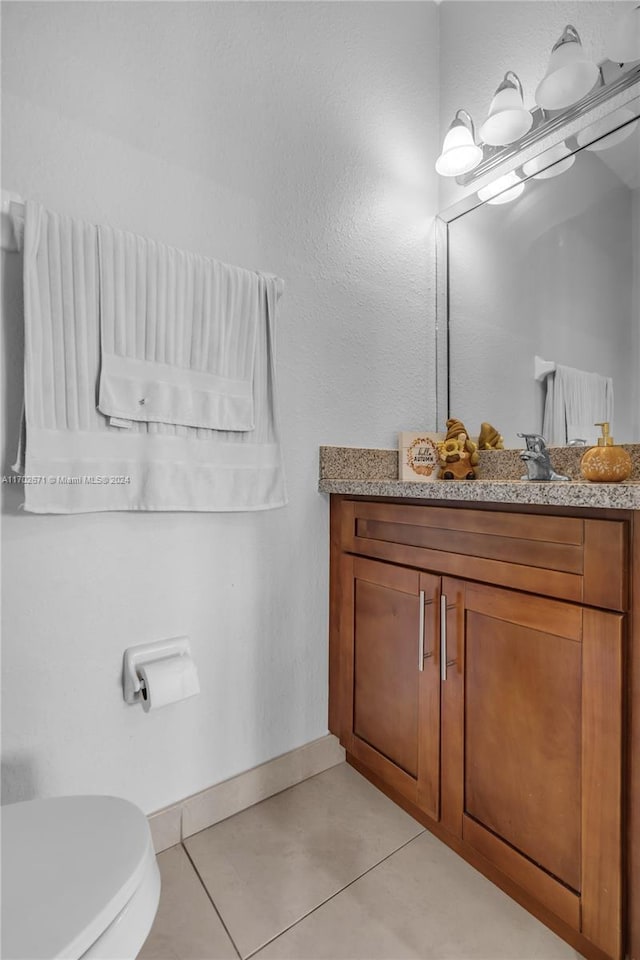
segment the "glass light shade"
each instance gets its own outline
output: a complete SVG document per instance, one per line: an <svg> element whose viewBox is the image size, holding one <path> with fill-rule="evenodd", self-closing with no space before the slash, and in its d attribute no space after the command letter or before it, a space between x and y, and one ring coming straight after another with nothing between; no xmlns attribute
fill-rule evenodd
<svg viewBox="0 0 640 960"><path fill-rule="evenodd" d="M527 177L531 176L535 179L549 179L557 176L567 171L575 163L575 157L563 142L548 150L524 164L523 171Z"/></svg>
<svg viewBox="0 0 640 960"><path fill-rule="evenodd" d="M552 51L546 75L536 89L535 100L540 107L546 110L557 110L566 108L583 98L595 85L599 77L599 68L595 63L587 59L575 28L568 26Z"/></svg>
<svg viewBox="0 0 640 960"><path fill-rule="evenodd" d="M529 131L533 123L533 115L524 108L522 96L519 90L515 87L510 85L498 90L491 103L488 118L480 129L479 133L482 140L489 145L500 146L513 143Z"/></svg>
<svg viewBox="0 0 640 960"><path fill-rule="evenodd" d="M478 191L478 196L481 201L491 204L501 204L509 202L516 199L523 192L525 185L516 174L515 172L511 172L497 179L487 186Z"/></svg>
<svg viewBox="0 0 640 960"><path fill-rule="evenodd" d="M487 204L494 205L498 205L511 202L518 198L523 192L525 188L525 182L520 182L515 186L501 193L497 196L489 200Z"/></svg>
<svg viewBox="0 0 640 960"><path fill-rule="evenodd" d="M615 24L607 40L605 51L607 57L614 62L621 63L628 63L640 59L640 3L632 9L625 12Z"/></svg>
<svg viewBox="0 0 640 960"><path fill-rule="evenodd" d="M637 127L638 121L634 119L634 113L630 109L622 107L601 120L590 125L576 135L576 139L579 146L586 146L587 150L597 152L608 149L625 140Z"/></svg>
<svg viewBox="0 0 640 960"><path fill-rule="evenodd" d="M457 176L469 172L479 164L483 156L481 148L475 144L471 131L460 121L454 120L444 140L442 151L436 162L436 171L443 176Z"/></svg>

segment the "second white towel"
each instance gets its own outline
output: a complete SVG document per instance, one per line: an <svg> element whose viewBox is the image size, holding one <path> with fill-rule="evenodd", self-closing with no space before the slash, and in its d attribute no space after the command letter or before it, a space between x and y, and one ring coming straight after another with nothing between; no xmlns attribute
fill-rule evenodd
<svg viewBox="0 0 640 960"><path fill-rule="evenodd" d="M160 422L222 430L250 431L256 426L252 385L259 314L266 309L258 274L102 225L98 229L100 276L101 369L98 407L102 413L120 421Z"/></svg>

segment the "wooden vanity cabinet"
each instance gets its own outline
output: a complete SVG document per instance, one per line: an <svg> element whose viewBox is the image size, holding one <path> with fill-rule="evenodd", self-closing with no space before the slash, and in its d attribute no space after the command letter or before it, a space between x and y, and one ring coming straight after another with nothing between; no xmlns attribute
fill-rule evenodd
<svg viewBox="0 0 640 960"><path fill-rule="evenodd" d="M628 617L630 524L628 520L540 515L474 508L393 504L332 497L332 620L330 679L330 730L340 736L350 762L439 836L587 956L621 959L630 940L624 933L633 916L637 884L625 874L625 841L627 832L625 650Z"/></svg>

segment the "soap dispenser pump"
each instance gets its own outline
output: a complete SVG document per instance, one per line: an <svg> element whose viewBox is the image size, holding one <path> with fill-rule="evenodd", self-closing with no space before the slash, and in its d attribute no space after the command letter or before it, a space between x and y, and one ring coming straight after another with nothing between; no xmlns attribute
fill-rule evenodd
<svg viewBox="0 0 640 960"><path fill-rule="evenodd" d="M620 482L628 479L632 471L632 462L628 452L621 447L614 444L614 439L609 434L610 426L608 421L594 424L602 428L602 436L598 438L598 445L591 448L583 455L581 462L581 473L585 479L594 482Z"/></svg>

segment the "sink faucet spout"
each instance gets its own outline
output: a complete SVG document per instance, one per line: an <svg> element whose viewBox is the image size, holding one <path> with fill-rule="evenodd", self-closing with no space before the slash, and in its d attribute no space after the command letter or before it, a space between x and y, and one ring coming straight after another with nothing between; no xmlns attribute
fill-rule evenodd
<svg viewBox="0 0 640 960"><path fill-rule="evenodd" d="M529 434L519 433L518 436L525 439L526 447L520 454L520 458L525 464L528 472L520 479L530 481L567 481L569 477L556 473L552 466L549 453L544 438L538 434Z"/></svg>

